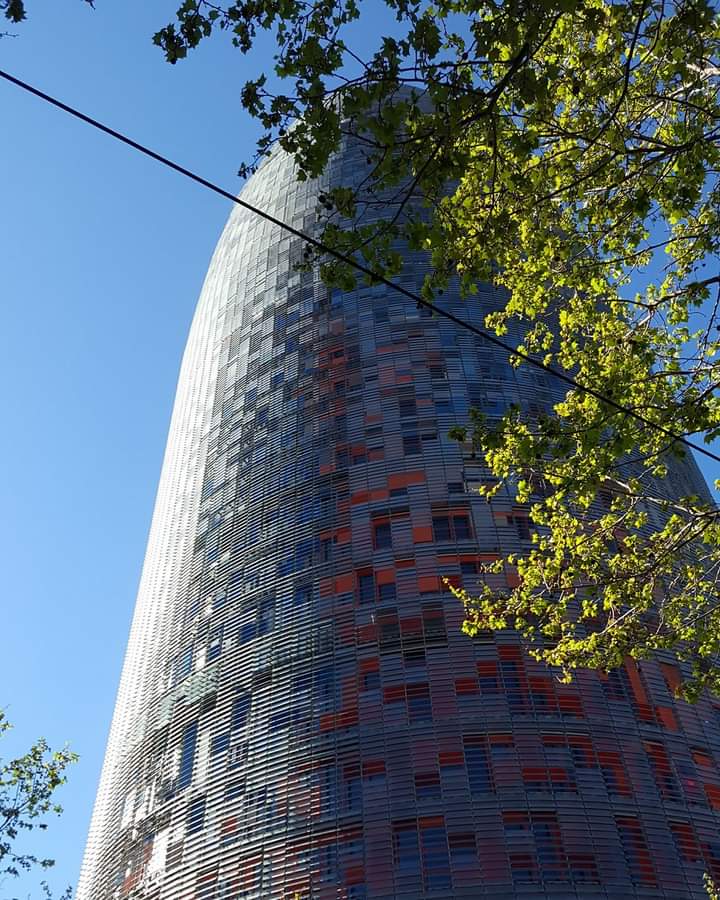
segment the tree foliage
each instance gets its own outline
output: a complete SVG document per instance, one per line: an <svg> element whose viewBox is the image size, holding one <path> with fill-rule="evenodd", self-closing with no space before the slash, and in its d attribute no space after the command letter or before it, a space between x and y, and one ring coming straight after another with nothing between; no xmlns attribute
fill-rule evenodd
<svg viewBox="0 0 720 900"><path fill-rule="evenodd" d="M52 751L45 740L41 738L33 744L25 755L6 761L0 760L0 877L15 877L34 868L47 869L54 865L54 860L39 857L20 848L24 837L33 830L47 830L47 816L60 814L63 808L55 802L54 793L66 780L65 772L68 766L77 759L76 755L67 749ZM0 711L0 737L4 736L11 727L4 715ZM60 900L66 900L70 895L69 889ZM51 895L46 888L46 897Z"/></svg>
<svg viewBox="0 0 720 900"><path fill-rule="evenodd" d="M575 667L611 668L625 658L669 649L688 664L682 693L691 700L705 686L720 692L720 601L720 521L710 495L694 496L680 476L687 449L675 435L694 435L710 444L720 433L718 320L720 276L714 267L720 239L718 14L706 0L384 0L397 21L366 58L352 46L357 22L373 30L375 8L354 0L237 0L224 6L204 0L183 0L176 17L153 38L173 64L216 31L226 32L242 53L252 50L261 31L275 35L274 70L244 84L241 103L265 128L254 157L240 168L247 176L276 142L296 158L299 179L320 175L348 133L364 143L369 169L361 192L338 186L321 199L325 243L391 277L403 263L397 240L428 252L434 267L423 288L430 301L455 279L469 303L483 280L506 290L507 303L486 321L498 335L521 334L518 350L577 380L564 398L541 412L510 406L500 420L484 418L481 410L454 432L483 456L491 480L486 497L508 490L530 510L533 544L490 565L478 596L457 592L467 609L466 631L512 627L520 631L534 654L570 676ZM326 257L320 260L324 279L345 288L355 283L353 268ZM25 15L22 0L0 0L6 18L19 22Z"/></svg>
<svg viewBox="0 0 720 900"><path fill-rule="evenodd" d="M241 101L265 128L256 159L240 170L246 175L276 141L296 157L300 179L319 174L348 132L364 141L370 172L361 195L340 186L322 199L325 242L392 276L399 270L398 238L429 252L434 268L423 289L431 300L455 277L469 303L482 280L506 289L507 303L486 322L498 335L521 334L518 349L592 387L611 403L575 387L541 413L511 406L498 421L477 414L454 433L483 456L491 479L487 498L509 489L531 514L533 544L492 564L478 597L457 592L467 607L466 630L517 628L536 656L561 669L567 678L576 667L613 668L628 654L638 658L669 649L689 664L682 692L691 699L705 686L720 691L716 657L720 648L720 523L710 495L696 496L678 480L688 450L671 435L694 435L709 443L720 434L718 312L720 280L715 264L720 238L718 16L705 0L539 0L437 0L386 0L397 23L365 59L352 46L353 24L374 12L354 0L244 0L224 7L200 0L185 0L175 20L154 37L172 63L219 29L245 54L264 30L276 36L275 91L265 74L245 84ZM325 278L346 288L355 278L349 266L321 259ZM386 210L382 222L371 214L377 205Z"/></svg>

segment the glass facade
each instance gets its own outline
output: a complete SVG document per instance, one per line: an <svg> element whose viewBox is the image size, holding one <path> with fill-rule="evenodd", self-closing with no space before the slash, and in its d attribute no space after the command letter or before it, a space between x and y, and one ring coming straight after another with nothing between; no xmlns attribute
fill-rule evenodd
<svg viewBox="0 0 720 900"><path fill-rule="evenodd" d="M79 900L251 900L389 900L393 898L701 898L703 870L720 877L720 704L705 698L693 707L672 698L679 674L672 660L627 666L606 676L586 671L568 686L523 654L513 633L466 638L460 631L464 611L438 577L472 588L482 563L530 541L528 514L507 495L489 505L474 492L486 476L480 464L446 435L476 405L492 418L514 402L536 413L552 402L555 388L543 372L512 369L498 350L380 286L329 292L314 274L296 272L303 243L237 207L232 213L212 260L185 353L130 640L78 891ZM318 193L330 183L349 183L363 174L362 151L352 144L337 156L324 182L297 183L291 160L276 153L247 185L243 197L295 226L312 232ZM500 299L489 286L470 304L446 296L447 308L478 324ZM674 468L669 481L678 492L704 489L692 462ZM408 251L400 284L419 290L426 262Z"/></svg>

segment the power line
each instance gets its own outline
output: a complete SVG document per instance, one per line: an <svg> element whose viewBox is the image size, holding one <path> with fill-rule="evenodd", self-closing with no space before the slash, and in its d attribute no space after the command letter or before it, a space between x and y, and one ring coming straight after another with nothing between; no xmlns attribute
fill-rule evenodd
<svg viewBox="0 0 720 900"><path fill-rule="evenodd" d="M406 297L422 307L427 308L496 346L606 404L612 408L662 433L674 442L678 442L715 461L720 463L720 456L653 421L596 390L575 380L570 376L511 346L490 333L427 301L417 294L375 272L354 258L325 245L319 240L288 224L199 175L127 136L14 76L0 69L0 77L160 163L247 210L253 214L300 238L308 244L348 265Z"/></svg>

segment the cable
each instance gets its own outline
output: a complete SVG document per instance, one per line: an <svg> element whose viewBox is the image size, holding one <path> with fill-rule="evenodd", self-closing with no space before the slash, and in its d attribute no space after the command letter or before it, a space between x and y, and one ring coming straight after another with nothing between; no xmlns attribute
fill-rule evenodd
<svg viewBox="0 0 720 900"><path fill-rule="evenodd" d="M719 463L720 456L632 410L615 401L611 398L515 348L486 331L440 308L411 291L375 272L354 258L327 246L317 239L243 200L230 192L164 156L14 76L0 69L0 77L123 143L284 230L300 238L312 246L361 272L376 281L403 295L420 306L427 308L513 355L597 399L614 409L664 434L674 442L678 442Z"/></svg>

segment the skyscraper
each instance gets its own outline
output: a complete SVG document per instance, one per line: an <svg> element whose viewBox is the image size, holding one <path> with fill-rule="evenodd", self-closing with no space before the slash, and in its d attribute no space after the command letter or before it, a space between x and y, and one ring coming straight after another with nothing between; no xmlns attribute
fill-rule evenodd
<svg viewBox="0 0 720 900"><path fill-rule="evenodd" d="M484 471L446 432L476 405L492 418L513 401L537 412L552 402L557 387L527 366L515 372L501 353L450 322L429 316L383 286L329 292L314 274L295 271L303 243L237 207L230 217L212 260L185 351L133 625L79 887L79 900L198 900L512 897L701 898L704 869L720 878L719 783L720 708L706 698L694 707L672 699L679 673L672 661L627 666L606 676L585 671L569 686L524 656L513 634L468 639L460 632L463 610L441 584L440 573L471 588L483 561L528 544L528 511L502 496L490 506L476 494ZM313 230L318 192L329 183L350 183L363 172L362 153L350 143L335 159L323 183L295 181L292 160L276 152L244 189L244 198L297 227ZM478 325L500 299L489 288L468 306L449 296L446 306ZM417 290L426 271L424 257L408 252L400 283ZM678 493L701 482L691 461L671 472Z"/></svg>

